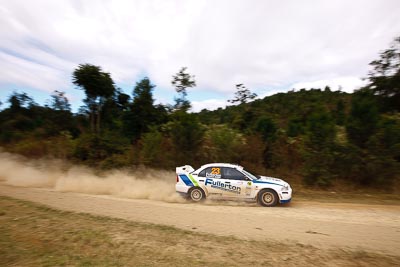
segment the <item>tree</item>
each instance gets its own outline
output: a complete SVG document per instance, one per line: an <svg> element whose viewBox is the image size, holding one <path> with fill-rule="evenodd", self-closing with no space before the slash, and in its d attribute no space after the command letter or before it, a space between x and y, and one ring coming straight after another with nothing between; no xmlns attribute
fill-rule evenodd
<svg viewBox="0 0 400 267"><path fill-rule="evenodd" d="M376 101L376 97L372 93L372 92L366 89L362 89L354 93L351 104L351 108L348 120L346 127L347 134L350 142L356 145L361 148L365 148L370 137L377 131L379 119L379 115L378 106Z"/></svg>
<svg viewBox="0 0 400 267"><path fill-rule="evenodd" d="M71 133L76 132L77 128L74 125L73 115L71 111L71 106L64 92L55 90L51 95L51 100L47 101L46 108L42 110L42 120L50 123L44 123L44 129L46 129L47 135L51 136L55 135L59 135L60 140L63 139ZM55 121L57 123L51 123Z"/></svg>
<svg viewBox="0 0 400 267"><path fill-rule="evenodd" d="M31 97L29 97L24 91L23 93L13 92L11 96L9 97L8 101L10 104L10 109L13 111L17 111L21 109L22 108L29 108L35 105L37 105Z"/></svg>
<svg viewBox="0 0 400 267"><path fill-rule="evenodd" d="M130 97L129 95L122 92L120 88L117 88L116 93L116 102L119 109L120 110L122 111L127 110L128 107L130 102Z"/></svg>
<svg viewBox="0 0 400 267"><path fill-rule="evenodd" d="M65 97L65 92L64 92L56 90L52 93L51 98L52 98L50 101L50 107L55 110L64 111L69 111L71 110L71 106L66 96Z"/></svg>
<svg viewBox="0 0 400 267"><path fill-rule="evenodd" d="M369 87L375 94L381 97L384 104L384 108L389 111L394 110L400 111L400 36L395 38L389 49L385 50L380 53L380 59L372 61L370 64L374 69L368 73L368 78L370 82Z"/></svg>
<svg viewBox="0 0 400 267"><path fill-rule="evenodd" d="M109 73L103 72L101 67L88 64L80 64L77 69L73 72L73 83L84 90L86 95L86 99L84 101L88 107L90 111L90 115L91 127L92 131L100 132L100 125L101 109L104 103L107 98L113 96L115 90L114 83Z"/></svg>
<svg viewBox="0 0 400 267"><path fill-rule="evenodd" d="M256 131L260 133L262 136L264 141L272 141L274 140L277 129L276 125L275 124L271 118L264 116L258 119L256 126Z"/></svg>
<svg viewBox="0 0 400 267"><path fill-rule="evenodd" d="M176 92L180 94L179 98L175 98L175 103L176 101L175 108L177 110L181 110L186 111L191 108L190 102L186 99L187 95L187 91L186 90L187 88L191 88L196 86L195 76L191 75L190 74L186 72L187 68L188 67L182 67L180 71L175 75L174 75L172 80L171 83L175 88Z"/></svg>
<svg viewBox="0 0 400 267"><path fill-rule="evenodd" d="M103 105L101 110L102 126L102 130L110 130L120 132L123 130L123 117L125 113L129 110L131 105L130 96L122 92L121 88L117 88L113 96L106 99Z"/></svg>
<svg viewBox="0 0 400 267"><path fill-rule="evenodd" d="M204 143L203 150L206 155L207 161L212 162L239 162L241 154L240 151L241 146L245 143L242 135L237 131L228 127L227 125L210 125L205 133L205 139Z"/></svg>
<svg viewBox="0 0 400 267"><path fill-rule="evenodd" d="M96 135L91 133L87 133L83 134L78 138L75 141L74 157L87 164L94 166L100 166L108 168L117 166L114 164L108 164L112 161L113 157L124 154L129 148L129 141L125 138L121 137L117 132L111 131L104 131L103 135Z"/></svg>
<svg viewBox="0 0 400 267"><path fill-rule="evenodd" d="M345 110L345 105L342 99L341 99L337 102L336 106L336 110L334 111L334 115L336 122L337 125L344 125L346 119Z"/></svg>
<svg viewBox="0 0 400 267"><path fill-rule="evenodd" d="M288 122L287 132L287 136L290 137L296 137L302 134L304 134L304 128L305 128L303 120L299 118L295 117L294 118L290 118Z"/></svg>
<svg viewBox="0 0 400 267"><path fill-rule="evenodd" d="M24 92L20 93L14 91L6 101L10 103L10 107L2 111L2 115L0 119L0 131L1 135L0 139L9 142L18 139L22 139L22 137L31 133L40 120L39 116L34 116L36 115L32 108L37 106L33 99Z"/></svg>
<svg viewBox="0 0 400 267"><path fill-rule="evenodd" d="M247 103L247 102L252 100L257 97L257 94L253 93L251 93L251 91L242 84L237 84L236 86L236 90L237 90L235 94L235 98L231 100L228 100L228 102L233 103L239 102L240 104Z"/></svg>
<svg viewBox="0 0 400 267"><path fill-rule="evenodd" d="M175 164L188 164L188 162L192 162L193 165L197 160L198 153L202 144L205 130L203 126L198 122L197 117L193 114L180 111L173 114L173 121L171 122L170 133L172 141L174 148Z"/></svg>
<svg viewBox="0 0 400 267"><path fill-rule="evenodd" d="M304 155L305 159L304 172L304 182L308 185L316 185L324 187L330 185L334 176L332 168L333 168L334 158L334 139L336 135L334 120L326 110L321 108L314 111L310 116L308 120L307 126L306 147Z"/></svg>
<svg viewBox="0 0 400 267"><path fill-rule="evenodd" d="M155 86L151 82L147 77L138 82L137 82L135 87L133 91L133 102L130 106L130 110L125 113L123 118L124 124L124 133L135 140L139 139L143 132L147 132L150 126L157 124L159 120L157 116L157 110L154 105L154 101L152 92Z"/></svg>

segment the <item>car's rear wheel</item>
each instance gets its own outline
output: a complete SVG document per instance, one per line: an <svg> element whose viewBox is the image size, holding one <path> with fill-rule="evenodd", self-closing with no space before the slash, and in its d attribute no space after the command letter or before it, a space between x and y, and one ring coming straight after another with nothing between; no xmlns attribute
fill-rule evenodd
<svg viewBox="0 0 400 267"><path fill-rule="evenodd" d="M278 202L278 196L276 192L274 190L270 189L264 189L259 192L258 197L257 199L259 204L266 207L270 207L275 206Z"/></svg>
<svg viewBox="0 0 400 267"><path fill-rule="evenodd" d="M200 188L198 187L194 187L190 189L189 193L189 197L192 201L197 202L204 200L206 198L205 195L204 191Z"/></svg>

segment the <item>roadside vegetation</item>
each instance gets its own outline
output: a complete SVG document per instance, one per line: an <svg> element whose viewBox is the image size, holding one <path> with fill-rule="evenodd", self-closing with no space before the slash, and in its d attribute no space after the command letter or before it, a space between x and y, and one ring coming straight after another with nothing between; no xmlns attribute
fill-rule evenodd
<svg viewBox="0 0 400 267"><path fill-rule="evenodd" d="M273 241L262 241L242 240L232 237L220 237L208 234L198 233L197 229L186 231L167 226L133 222L125 220L57 210L41 205L26 201L0 196L0 266L189 266L242 266L247 265L260 266L396 266L400 264L399 257L358 250L354 251L343 249L324 249L297 243L280 243Z"/></svg>
<svg viewBox="0 0 400 267"><path fill-rule="evenodd" d="M38 105L27 93L15 92L5 101L10 104L0 112L0 145L8 151L21 154L31 158L54 157L103 169L142 165L163 169L172 169L179 165L188 164L195 166L210 162L230 162L240 164L255 173L281 177L293 184L300 184L307 188L317 187L325 189L344 185L348 188L369 188L373 190L399 191L400 151L400 37L397 37L389 48L381 52L380 57L371 63L371 70L367 78L367 85L351 94L327 87L308 90L290 91L255 100L256 95L243 84L236 85L236 95L228 101L237 105L213 111L204 110L198 113L189 113L191 105L187 98L190 89L196 86L195 76L190 74L187 68L182 68L172 77L171 82L177 93L174 105L155 105L153 95L154 85L149 78L144 78L135 84L131 95L126 94L116 87L109 73L104 72L101 67L88 64L79 65L72 74L74 84L86 93L85 104L77 113L72 113L68 100L63 92L55 91L45 106Z"/></svg>

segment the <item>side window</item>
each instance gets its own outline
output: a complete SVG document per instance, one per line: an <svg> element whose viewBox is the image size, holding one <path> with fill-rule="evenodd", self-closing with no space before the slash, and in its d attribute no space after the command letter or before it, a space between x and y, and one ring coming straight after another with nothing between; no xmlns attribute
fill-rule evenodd
<svg viewBox="0 0 400 267"><path fill-rule="evenodd" d="M203 169L198 175L198 177L205 177L206 176L206 172L207 168L205 169Z"/></svg>
<svg viewBox="0 0 400 267"><path fill-rule="evenodd" d="M217 179L221 178L222 174L221 172L221 168L219 167L210 167L201 171L198 176L200 177L213 178Z"/></svg>
<svg viewBox="0 0 400 267"><path fill-rule="evenodd" d="M246 180L246 176L237 170L232 168L223 168L223 177L224 179L237 180Z"/></svg>

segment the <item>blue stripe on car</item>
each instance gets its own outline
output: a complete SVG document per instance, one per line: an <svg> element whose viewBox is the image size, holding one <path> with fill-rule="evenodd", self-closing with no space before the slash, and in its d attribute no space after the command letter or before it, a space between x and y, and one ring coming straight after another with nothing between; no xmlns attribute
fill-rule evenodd
<svg viewBox="0 0 400 267"><path fill-rule="evenodd" d="M280 202L281 204L288 203L292 200L290 199L286 200L280 200Z"/></svg>
<svg viewBox="0 0 400 267"><path fill-rule="evenodd" d="M284 185L270 182L263 181L253 180L253 183L259 183L270 184L282 186Z"/></svg>
<svg viewBox="0 0 400 267"><path fill-rule="evenodd" d="M188 186L194 186L191 180L185 175L179 175L179 176L184 183Z"/></svg>

